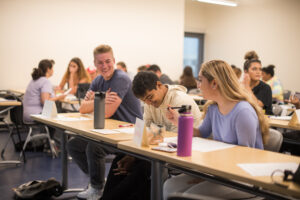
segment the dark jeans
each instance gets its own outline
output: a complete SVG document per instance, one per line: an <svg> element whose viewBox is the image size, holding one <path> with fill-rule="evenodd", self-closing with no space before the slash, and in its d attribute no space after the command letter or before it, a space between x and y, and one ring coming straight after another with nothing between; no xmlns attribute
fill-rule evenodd
<svg viewBox="0 0 300 200"><path fill-rule="evenodd" d="M80 168L84 173L89 174L90 178L90 182L93 188L103 189L105 178L105 159L106 155L114 153L113 151L100 146L91 142L88 142L84 140L79 138L73 137L68 141L67 146L68 153L72 156L73 160L77 163Z"/></svg>
<svg viewBox="0 0 300 200"><path fill-rule="evenodd" d="M101 200L114 200L118 199L127 200L146 200L150 199L151 183L150 179L151 171L151 164L147 161L136 159L132 166L129 175L114 175L113 169L117 168L117 163L124 155L118 155L114 160L111 167L107 180Z"/></svg>

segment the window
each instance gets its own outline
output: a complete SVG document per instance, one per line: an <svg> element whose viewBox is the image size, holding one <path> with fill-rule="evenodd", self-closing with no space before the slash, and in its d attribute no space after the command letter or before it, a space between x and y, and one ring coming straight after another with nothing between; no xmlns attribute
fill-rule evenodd
<svg viewBox="0 0 300 200"><path fill-rule="evenodd" d="M184 57L183 66L191 66L193 70L194 77L197 77L200 69L200 67L203 61L204 41L204 34L196 33L191 33L185 32L184 43Z"/></svg>

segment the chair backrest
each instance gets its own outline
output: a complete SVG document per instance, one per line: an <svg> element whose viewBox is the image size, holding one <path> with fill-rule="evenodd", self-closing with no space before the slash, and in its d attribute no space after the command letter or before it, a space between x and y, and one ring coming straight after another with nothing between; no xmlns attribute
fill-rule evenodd
<svg viewBox="0 0 300 200"><path fill-rule="evenodd" d="M284 100L288 100L290 98L291 92L290 90L284 90L283 92L283 96Z"/></svg>
<svg viewBox="0 0 300 200"><path fill-rule="evenodd" d="M269 129L269 138L266 145L264 147L265 150L267 150L275 152L279 152L280 149L282 144L283 138L282 133L281 133L278 131L274 129Z"/></svg>
<svg viewBox="0 0 300 200"><path fill-rule="evenodd" d="M208 196L204 195L196 194L198 195L194 194L180 193L173 193L168 196L167 200L224 200L224 199L213 197Z"/></svg>
<svg viewBox="0 0 300 200"><path fill-rule="evenodd" d="M76 93L76 97L79 99L81 99L85 97L86 93L89 89L90 88L90 84L88 83L81 83L79 84L78 85L77 91Z"/></svg>

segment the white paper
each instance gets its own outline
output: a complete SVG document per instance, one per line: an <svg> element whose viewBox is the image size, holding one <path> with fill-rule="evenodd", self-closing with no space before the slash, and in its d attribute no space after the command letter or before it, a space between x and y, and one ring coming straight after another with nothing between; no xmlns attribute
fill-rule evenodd
<svg viewBox="0 0 300 200"><path fill-rule="evenodd" d="M145 122L142 120L138 118L136 118L135 128L133 141L134 141L135 144L140 147L142 145L142 141L144 128Z"/></svg>
<svg viewBox="0 0 300 200"><path fill-rule="evenodd" d="M286 170L290 170L294 173L297 169L299 165L298 163L244 163L242 164L237 164L238 166L248 173L253 176L271 176L272 172L273 172L276 170L282 170L282 171ZM280 173L275 173L274 176L281 176L284 174Z"/></svg>
<svg viewBox="0 0 300 200"><path fill-rule="evenodd" d="M133 127L131 128L126 128L112 129L116 131L117 131L121 133L134 134L135 130L135 128Z"/></svg>
<svg viewBox="0 0 300 200"><path fill-rule="evenodd" d="M70 122L71 121L79 121L92 120L92 119L85 117L79 116L81 117L69 117L61 115L58 115L55 119L55 120L60 121L66 121Z"/></svg>
<svg viewBox="0 0 300 200"><path fill-rule="evenodd" d="M116 134L120 133L120 132L110 129L92 129L91 131L103 134L107 135L110 134Z"/></svg>
<svg viewBox="0 0 300 200"><path fill-rule="evenodd" d="M14 101L18 101L17 100L13 100L7 99L0 97L0 102Z"/></svg>
<svg viewBox="0 0 300 200"><path fill-rule="evenodd" d="M48 118L53 118L57 117L57 110L56 105L54 101L46 100L44 103L43 109L42 111L42 115Z"/></svg>
<svg viewBox="0 0 300 200"><path fill-rule="evenodd" d="M198 137L193 137L192 146L192 150L203 152L208 152L225 149L230 148L236 146L236 145L229 144L217 141L205 139ZM164 142L172 142L177 144L177 137L172 137L168 138L164 138Z"/></svg>
<svg viewBox="0 0 300 200"><path fill-rule="evenodd" d="M292 117L290 116L270 116L270 119L285 120L287 121L291 120Z"/></svg>
<svg viewBox="0 0 300 200"><path fill-rule="evenodd" d="M300 117L300 109L298 109L295 111L298 119L298 123L299 123Z"/></svg>

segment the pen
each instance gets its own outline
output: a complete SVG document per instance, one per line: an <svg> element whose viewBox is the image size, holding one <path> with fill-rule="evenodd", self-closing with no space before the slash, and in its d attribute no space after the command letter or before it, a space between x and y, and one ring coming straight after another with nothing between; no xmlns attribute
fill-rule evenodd
<svg viewBox="0 0 300 200"><path fill-rule="evenodd" d="M119 127L130 127L134 125L132 124L122 124L124 125L119 125Z"/></svg>
<svg viewBox="0 0 300 200"><path fill-rule="evenodd" d="M182 107L168 107L168 109L180 109Z"/></svg>

